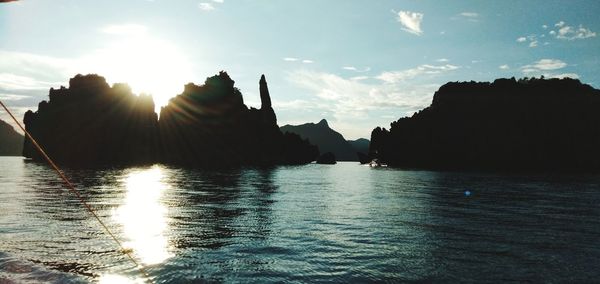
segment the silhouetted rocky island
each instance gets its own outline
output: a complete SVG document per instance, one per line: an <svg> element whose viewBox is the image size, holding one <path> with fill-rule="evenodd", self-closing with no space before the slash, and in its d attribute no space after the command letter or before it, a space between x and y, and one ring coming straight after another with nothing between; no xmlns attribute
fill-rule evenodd
<svg viewBox="0 0 600 284"><path fill-rule="evenodd" d="M4 121L0 120L0 156L21 156L22 151L24 138L24 136L15 131L13 127Z"/></svg>
<svg viewBox="0 0 600 284"><path fill-rule="evenodd" d="M581 171L596 171L600 169L600 91L573 79L497 79L493 83L483 82L458 82L445 84L435 93L432 104L410 117L402 118L392 123L390 131L378 127L372 131L370 154L391 166L437 169L484 169L516 171L520 170Z"/></svg>
<svg viewBox="0 0 600 284"><path fill-rule="evenodd" d="M96 75L77 75L69 81L69 88L50 89L50 100L41 102L36 112L28 111L25 115L24 121L27 129L57 162L78 165L94 165L133 164L162 162L204 167L216 167L250 165L299 164L312 162L318 155L318 149L295 134L282 134L277 125L264 75L260 79L261 109L248 109L243 102L242 95L226 72L222 72L207 79L204 85L187 84L183 93L171 99L168 105L162 108L160 121L154 111L154 103L151 96L144 95L136 96L126 84L108 85L103 77ZM37 160L42 160L39 154L32 146L31 141L25 139L23 156Z"/></svg>

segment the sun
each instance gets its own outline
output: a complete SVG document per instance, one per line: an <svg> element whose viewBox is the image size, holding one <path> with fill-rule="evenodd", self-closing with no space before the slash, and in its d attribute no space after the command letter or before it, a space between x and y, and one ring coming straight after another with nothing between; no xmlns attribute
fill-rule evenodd
<svg viewBox="0 0 600 284"><path fill-rule="evenodd" d="M139 94L143 93L152 95L155 101L157 114L161 106L167 105L169 99L182 92L185 83L193 81L193 77L190 66L183 53L171 42L150 36L145 34L123 36L105 47L97 50L82 60L80 69L90 73L96 73L105 77L109 83L128 83L134 93Z"/></svg>

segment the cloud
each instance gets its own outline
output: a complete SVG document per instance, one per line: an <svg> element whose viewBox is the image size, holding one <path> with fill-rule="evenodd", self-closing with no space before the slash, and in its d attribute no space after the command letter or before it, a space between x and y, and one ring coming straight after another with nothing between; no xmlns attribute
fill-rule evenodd
<svg viewBox="0 0 600 284"><path fill-rule="evenodd" d="M474 18L479 17L479 14L474 12L463 12L458 15L460 15L464 17Z"/></svg>
<svg viewBox="0 0 600 284"><path fill-rule="evenodd" d="M441 58L434 61L439 62L445 63L450 61L448 60L450 59L445 58Z"/></svg>
<svg viewBox="0 0 600 284"><path fill-rule="evenodd" d="M353 72L364 73L369 71L372 69L369 67L365 67L361 69L357 68L353 66L345 66L341 68L348 71L355 71Z"/></svg>
<svg viewBox="0 0 600 284"><path fill-rule="evenodd" d="M367 76L354 76L356 77L351 77L350 80L357 81L369 79L369 77Z"/></svg>
<svg viewBox="0 0 600 284"><path fill-rule="evenodd" d="M529 42L528 46L531 48L537 47L538 45L537 35L530 35L528 36L524 36L517 38L517 40L516 41L520 43L524 43L528 41L530 41Z"/></svg>
<svg viewBox="0 0 600 284"><path fill-rule="evenodd" d="M222 4L223 2L224 4L224 0L212 0L213 2Z"/></svg>
<svg viewBox="0 0 600 284"><path fill-rule="evenodd" d="M301 63L310 64L315 62L312 60L305 59L301 61L303 62Z"/></svg>
<svg viewBox="0 0 600 284"><path fill-rule="evenodd" d="M522 68L523 72L528 72L524 70L545 70L543 71L561 69L567 66L568 65L564 62L560 60L556 59L542 59L532 64L523 66Z"/></svg>
<svg viewBox="0 0 600 284"><path fill-rule="evenodd" d="M462 12L456 16L457 17L450 18L455 20L461 18L468 21L473 22L478 22L479 20L479 14L475 12Z"/></svg>
<svg viewBox="0 0 600 284"><path fill-rule="evenodd" d="M210 11L215 10L215 8L213 4L206 2L201 2L199 3L198 4L198 8L204 11Z"/></svg>
<svg viewBox="0 0 600 284"><path fill-rule="evenodd" d="M110 25L105 27L101 29L101 32L108 34L121 35L139 35L144 34L147 32L147 28L145 26L137 24L122 24L120 25Z"/></svg>
<svg viewBox="0 0 600 284"><path fill-rule="evenodd" d="M499 68L499 69L503 70L507 70L510 69L509 65L505 64L504 65L500 65Z"/></svg>
<svg viewBox="0 0 600 284"><path fill-rule="evenodd" d="M71 60L20 52L6 51L0 50L0 73L9 73L17 76L35 78L47 82L56 82L71 75L75 72L77 72L74 60Z"/></svg>
<svg viewBox="0 0 600 284"><path fill-rule="evenodd" d="M544 29L547 29L548 27L548 26L544 24L545 25L542 25L543 30Z"/></svg>
<svg viewBox="0 0 600 284"><path fill-rule="evenodd" d="M587 28L586 28L581 25L578 27L567 26L563 24L560 28L559 27L558 33L554 33L551 35L553 35L558 39L565 40L569 40L584 39L594 37L596 36L596 33Z"/></svg>
<svg viewBox="0 0 600 284"><path fill-rule="evenodd" d="M285 107L296 107L304 111L308 111L312 108L330 114L334 119L333 123L338 131L351 136L362 137L377 125L387 125L390 121L390 116L397 118L411 114L430 104L434 92L439 88L440 84L420 84L401 82L390 84L378 80L364 81L365 77L358 77L346 78L330 73L302 70L288 73L287 80L299 87L308 91L307 94L314 96L309 100L286 102Z"/></svg>
<svg viewBox="0 0 600 284"><path fill-rule="evenodd" d="M557 74L549 76L551 78L556 78L561 79L566 78L579 79L579 75L575 73L560 73L562 74Z"/></svg>
<svg viewBox="0 0 600 284"><path fill-rule="evenodd" d="M298 58L290 57L286 57L282 59L285 61L292 62L294 62L299 60Z"/></svg>
<svg viewBox="0 0 600 284"><path fill-rule="evenodd" d="M398 11L397 14L397 21L400 22L403 27L402 29L410 33L417 35L421 35L423 32L421 29L421 23L423 20L424 14L415 12L407 11Z"/></svg>
<svg viewBox="0 0 600 284"><path fill-rule="evenodd" d="M378 79L388 83L395 83L409 79L415 78L415 77L423 75L439 74L443 72L453 71L461 67L449 64L436 66L432 65L424 64L411 69L404 70L398 71L390 71L381 73L380 75L376 77Z"/></svg>

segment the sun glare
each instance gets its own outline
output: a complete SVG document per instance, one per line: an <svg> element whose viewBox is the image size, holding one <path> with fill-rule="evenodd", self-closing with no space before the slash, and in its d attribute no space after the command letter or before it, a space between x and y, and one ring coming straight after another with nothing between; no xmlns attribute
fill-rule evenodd
<svg viewBox="0 0 600 284"><path fill-rule="evenodd" d="M163 106L167 104L169 99L182 92L184 84L193 80L191 68L183 53L175 45L170 42L141 33L137 34L119 35L118 40L104 48L98 50L83 59L81 69L88 73L96 73L105 77L110 84L124 82L129 84L135 94L147 93L153 96L157 111Z"/></svg>
<svg viewBox="0 0 600 284"><path fill-rule="evenodd" d="M128 248L133 249L135 255L139 257L144 264L156 264L162 262L171 256L168 250L168 241L164 234L167 229L166 214L166 208L161 202L161 197L166 186L162 181L163 175L162 170L159 166L155 166L150 169L133 172L126 178L125 183L127 191L124 204L116 210L113 216L117 221L123 225L124 234L126 238L124 244Z"/></svg>

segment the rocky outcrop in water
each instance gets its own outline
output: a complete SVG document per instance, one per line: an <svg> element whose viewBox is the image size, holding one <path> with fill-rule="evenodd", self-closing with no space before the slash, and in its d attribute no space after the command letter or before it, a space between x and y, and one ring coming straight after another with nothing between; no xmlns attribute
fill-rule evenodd
<svg viewBox="0 0 600 284"><path fill-rule="evenodd" d="M24 136L15 131L13 127L4 121L0 120L0 156L21 156L22 153Z"/></svg>
<svg viewBox="0 0 600 284"><path fill-rule="evenodd" d="M25 113L24 121L26 129L42 146L46 152L58 162L79 165L102 164L136 164L156 161L158 146L157 142L158 126L152 97L145 95L135 96L127 85L123 84L108 85L103 77L96 75L78 75L69 80L69 86L58 89L50 89L49 100L39 103L37 112L29 111ZM29 139L25 139L23 155L38 161L43 159L34 147Z"/></svg>
<svg viewBox="0 0 600 284"><path fill-rule="evenodd" d="M159 125L162 149L162 157L165 162L207 166L216 165L220 166L251 165L293 164L312 162L318 154L317 148L297 136L283 135L278 126L264 75L260 79L259 86L262 105L260 109L248 109L244 103L240 91L234 87L234 82L224 71L215 76L208 78L203 86L187 84L183 93L170 100L169 104L161 109Z"/></svg>
<svg viewBox="0 0 600 284"><path fill-rule="evenodd" d="M458 82L445 84L435 93L432 104L410 117L402 118L392 123L389 131L378 127L372 133L370 149L371 155L392 166L440 169L469 169L518 170L595 171L600 170L600 98L600 91L573 79L517 79L497 79L493 83L483 82Z"/></svg>
<svg viewBox="0 0 600 284"><path fill-rule="evenodd" d="M206 167L218 167L248 165L298 164L312 162L318 155L318 149L296 135L283 135L276 124L276 117L272 107L266 81L263 75L259 83L262 102L261 109L247 108L240 93L227 73L223 72L207 79L204 85L187 84L183 93L171 99L168 105L162 108L160 121L156 115L152 98L146 95L135 96L126 84L108 85L103 77L96 75L78 75L71 79L68 88L50 89L50 100L41 102L36 112L28 111L24 119L26 128L33 136L57 162L78 165L92 165L135 164L161 162ZM28 139L25 139L23 156L37 160L42 160L39 154Z"/></svg>

